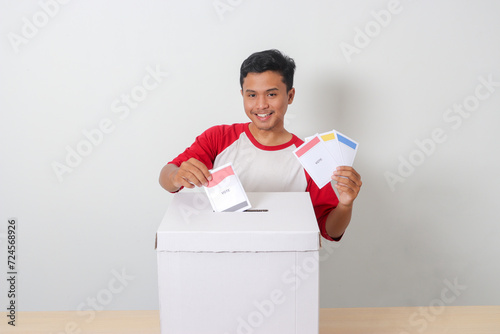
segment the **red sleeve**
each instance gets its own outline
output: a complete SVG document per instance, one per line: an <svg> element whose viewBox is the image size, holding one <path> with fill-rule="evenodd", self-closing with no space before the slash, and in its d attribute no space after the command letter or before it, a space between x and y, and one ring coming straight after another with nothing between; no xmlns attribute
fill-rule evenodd
<svg viewBox="0 0 500 334"><path fill-rule="evenodd" d="M213 163L219 151L221 143L221 138L223 135L224 126L215 126L210 128L197 137L196 138L194 143L169 163L176 165L178 167L185 161L191 158L194 158L204 163L207 167L209 169L213 168Z"/></svg>
<svg viewBox="0 0 500 334"><path fill-rule="evenodd" d="M169 162L179 167L184 162L191 158L194 158L204 163L208 169L213 169L213 164L217 156L237 139L245 131L245 127L248 127L248 123L236 123L238 124L226 125L219 125L211 127L196 138L194 143L178 156L176 158Z"/></svg>
<svg viewBox="0 0 500 334"><path fill-rule="evenodd" d="M325 239L332 241L340 241L341 237L334 239L327 234L326 230L326 220L330 212L337 207L339 201L331 185L332 184L327 184L320 190L306 171L305 171L307 180L307 191L309 192L316 216L321 234Z"/></svg>

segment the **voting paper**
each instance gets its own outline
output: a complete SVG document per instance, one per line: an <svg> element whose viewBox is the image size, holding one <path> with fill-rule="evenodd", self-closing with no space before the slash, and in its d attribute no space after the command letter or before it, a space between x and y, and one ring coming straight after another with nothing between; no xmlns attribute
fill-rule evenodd
<svg viewBox="0 0 500 334"><path fill-rule="evenodd" d="M251 205L239 179L235 173L231 163L229 163L218 168L211 170L212 179L204 189L208 196L213 209L216 212L239 212L251 208Z"/></svg>
<svg viewBox="0 0 500 334"><path fill-rule="evenodd" d="M339 132L336 132L338 143L342 157L344 165L348 166L352 166L357 152L358 144L357 142Z"/></svg>
<svg viewBox="0 0 500 334"><path fill-rule="evenodd" d="M345 161L344 161L343 157L337 136L337 134L335 130L334 130L330 132L323 133L319 135L323 142L325 142L327 148L334 158L338 164L339 165L346 165Z"/></svg>
<svg viewBox="0 0 500 334"><path fill-rule="evenodd" d="M333 158L325 144L317 134L315 137L301 145L296 150L292 151L299 161L309 174L318 187L321 188L332 181L331 178L335 169L338 165L337 161Z"/></svg>

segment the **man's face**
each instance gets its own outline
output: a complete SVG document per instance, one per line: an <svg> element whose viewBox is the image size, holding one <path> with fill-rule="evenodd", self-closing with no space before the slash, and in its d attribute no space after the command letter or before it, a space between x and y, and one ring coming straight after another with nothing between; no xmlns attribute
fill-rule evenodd
<svg viewBox="0 0 500 334"><path fill-rule="evenodd" d="M295 91L294 87L287 92L285 83L282 81L282 77L279 73L271 71L267 71L262 73L249 73L244 79L241 91L243 98L245 112L252 122L259 130L272 131L281 131L284 127L284 119L287 108L293 101Z"/></svg>

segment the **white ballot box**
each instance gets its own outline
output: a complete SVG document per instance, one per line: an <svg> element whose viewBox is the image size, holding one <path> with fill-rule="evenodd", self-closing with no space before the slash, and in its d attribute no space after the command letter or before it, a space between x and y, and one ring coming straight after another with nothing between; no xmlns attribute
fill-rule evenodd
<svg viewBox="0 0 500 334"><path fill-rule="evenodd" d="M309 193L247 193L254 212L213 212L205 193L186 192L174 195L157 233L157 253L161 334L313 334L318 333L319 301L319 269L318 252L320 244L320 235Z"/></svg>

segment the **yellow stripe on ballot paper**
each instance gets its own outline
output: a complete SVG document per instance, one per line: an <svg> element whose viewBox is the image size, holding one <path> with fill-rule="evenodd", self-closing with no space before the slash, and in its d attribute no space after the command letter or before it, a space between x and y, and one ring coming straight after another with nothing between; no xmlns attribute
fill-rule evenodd
<svg viewBox="0 0 500 334"><path fill-rule="evenodd" d="M334 139L335 139L335 133L328 133L330 134L326 134L320 137L325 141L328 141Z"/></svg>

